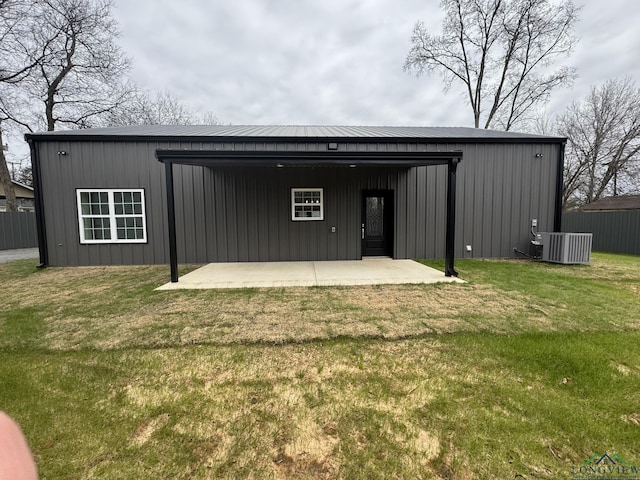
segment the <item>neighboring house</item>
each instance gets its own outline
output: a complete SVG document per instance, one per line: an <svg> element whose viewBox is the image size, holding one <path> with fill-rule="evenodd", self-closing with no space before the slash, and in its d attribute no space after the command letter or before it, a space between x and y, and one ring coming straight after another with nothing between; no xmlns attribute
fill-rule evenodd
<svg viewBox="0 0 640 480"><path fill-rule="evenodd" d="M585 205L579 208L579 211L589 212L602 211L612 211L635 210L640 210L640 195L620 195L616 196L606 197Z"/></svg>
<svg viewBox="0 0 640 480"><path fill-rule="evenodd" d="M12 181L14 186L17 208L18 211L26 212L30 212L34 211L34 192L33 188L18 182ZM6 212L6 199L4 187L0 182L0 212Z"/></svg>
<svg viewBox="0 0 640 480"><path fill-rule="evenodd" d="M560 231L564 138L465 128L408 127L254 126L138 126L26 134L32 154L42 264L56 265L172 264L172 279L177 279L177 263L362 259L367 256L389 256L395 258L446 258L446 273L454 276L453 257L511 257L515 246L525 250L529 245L532 219L536 219L540 231Z"/></svg>

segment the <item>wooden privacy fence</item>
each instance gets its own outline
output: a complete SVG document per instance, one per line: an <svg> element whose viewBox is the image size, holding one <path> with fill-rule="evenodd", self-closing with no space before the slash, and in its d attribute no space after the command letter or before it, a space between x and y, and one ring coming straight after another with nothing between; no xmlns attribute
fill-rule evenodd
<svg viewBox="0 0 640 480"><path fill-rule="evenodd" d="M35 212L0 212L0 250L38 247Z"/></svg>
<svg viewBox="0 0 640 480"><path fill-rule="evenodd" d="M563 232L578 232L593 233L593 241L592 250L597 251L640 255L640 210L627 210L629 211L563 212L562 227Z"/></svg>

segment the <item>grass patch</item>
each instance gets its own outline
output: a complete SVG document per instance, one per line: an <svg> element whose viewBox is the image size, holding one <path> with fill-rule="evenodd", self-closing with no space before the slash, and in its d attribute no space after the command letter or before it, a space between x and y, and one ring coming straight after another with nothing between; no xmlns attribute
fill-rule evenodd
<svg viewBox="0 0 640 480"><path fill-rule="evenodd" d="M595 254L591 267L566 267L522 261L459 261L457 267L466 284L154 292L166 278L166 267L90 267L35 270L28 261L0 265L5 309L0 314L0 406L20 422L33 448L42 478L444 478L571 478L571 469L597 453L616 453L633 465L640 464L640 313L640 257Z"/></svg>
<svg viewBox="0 0 640 480"><path fill-rule="evenodd" d="M25 328L23 333L5 331L13 322L0 320L0 347L13 348L22 342L36 348L65 351L75 349L153 348L195 344L276 343L311 341L334 338L363 338L404 339L429 334L464 332L488 332L509 334L570 329L574 331L622 331L639 329L640 319L628 312L640 311L638 280L632 273L640 270L638 257L595 255L592 267L569 267L523 261L458 261L458 270L468 284L405 285L263 289L154 291L166 278L166 266L49 268L24 274L29 261L0 265L0 275L15 279L4 286L5 299L13 316L25 311L34 327Z"/></svg>

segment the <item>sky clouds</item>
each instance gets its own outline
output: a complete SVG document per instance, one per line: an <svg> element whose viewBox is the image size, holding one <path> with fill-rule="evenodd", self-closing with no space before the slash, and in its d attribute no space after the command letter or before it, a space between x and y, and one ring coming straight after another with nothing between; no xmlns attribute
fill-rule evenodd
<svg viewBox="0 0 640 480"><path fill-rule="evenodd" d="M117 0L114 12L122 33L120 45L133 62L133 80L154 91L168 91L198 113L213 112L222 123L247 124L371 125L473 126L472 116L462 90L454 87L445 95L439 75L416 77L403 71L402 67L410 46L410 36L415 22L421 19L433 32L439 32L443 16L439 0ZM636 0L578 0L583 6L576 33L581 40L567 64L578 69L578 78L572 88L556 90L548 106L549 112L559 112L574 100L585 96L590 86L611 78L629 75L640 84L640 3ZM26 159L28 151L20 133L13 132L4 138L11 144L8 154L13 161Z"/></svg>
<svg viewBox="0 0 640 480"><path fill-rule="evenodd" d="M212 111L225 123L248 124L471 125L471 115L460 90L454 88L445 95L438 75L417 78L402 71L414 22L421 20L434 31L439 31L442 18L438 0L242 0L209 2L201 0L118 0L115 14L122 31L121 45L134 61L134 80L155 90L168 90L199 112ZM579 77L572 89L558 90L550 104L551 111L563 108L573 99L585 94L590 85L602 82L608 78L627 74L638 80L640 51L640 4L635 0L596 0L585 4L577 31L581 40L569 63L577 67Z"/></svg>
<svg viewBox="0 0 640 480"><path fill-rule="evenodd" d="M423 114L421 82L401 71L416 10L428 13L417 0L403 0L404 9L398 8L398 2L382 1L281 1L243 0L205 3L197 0L182 0L179 10L169 2L159 2L152 15L141 15L145 2L119 2L116 12L123 31L122 46L133 57L135 79L155 89L167 89L182 98L193 108L214 111L224 122L241 123L389 124L414 124ZM431 15L440 15L437 5Z"/></svg>

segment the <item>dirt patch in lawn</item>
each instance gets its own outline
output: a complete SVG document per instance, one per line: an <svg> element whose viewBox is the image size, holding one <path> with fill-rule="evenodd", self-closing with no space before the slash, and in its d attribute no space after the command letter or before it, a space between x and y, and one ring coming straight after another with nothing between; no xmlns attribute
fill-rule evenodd
<svg viewBox="0 0 640 480"><path fill-rule="evenodd" d="M165 413L156 417L146 420L138 427L131 440L131 443L136 446L141 446L148 442L152 435L169 422L170 418L169 414Z"/></svg>

